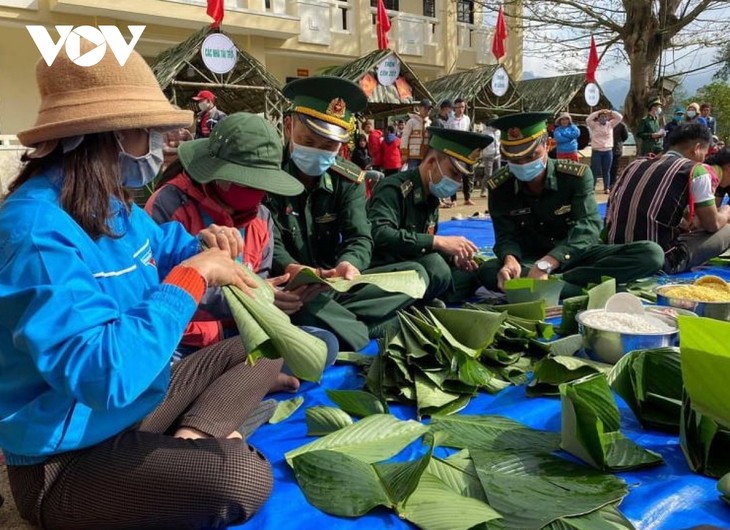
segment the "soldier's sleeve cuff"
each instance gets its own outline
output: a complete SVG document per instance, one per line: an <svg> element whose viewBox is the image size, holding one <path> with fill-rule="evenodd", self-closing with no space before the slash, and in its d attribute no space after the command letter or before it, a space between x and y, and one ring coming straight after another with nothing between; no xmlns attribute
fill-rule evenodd
<svg viewBox="0 0 730 530"><path fill-rule="evenodd" d="M552 257L559 262L561 266L565 265L567 263L572 259L573 255L569 249L559 248L555 248L546 255Z"/></svg>
<svg viewBox="0 0 730 530"><path fill-rule="evenodd" d="M516 259L521 262L522 260L522 253L520 248L516 246L510 247L501 249L497 254L497 256L501 262L504 262L507 256L512 256Z"/></svg>

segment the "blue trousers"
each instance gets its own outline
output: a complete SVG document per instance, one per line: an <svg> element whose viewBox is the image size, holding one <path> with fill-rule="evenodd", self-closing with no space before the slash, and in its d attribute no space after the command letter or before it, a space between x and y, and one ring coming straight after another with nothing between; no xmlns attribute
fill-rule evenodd
<svg viewBox="0 0 730 530"><path fill-rule="evenodd" d="M599 178L602 176L605 190L609 189L611 184L611 176L610 171L613 159L613 155L612 150L604 151L599 151L593 150L591 158L591 168L594 178L594 183L597 183Z"/></svg>

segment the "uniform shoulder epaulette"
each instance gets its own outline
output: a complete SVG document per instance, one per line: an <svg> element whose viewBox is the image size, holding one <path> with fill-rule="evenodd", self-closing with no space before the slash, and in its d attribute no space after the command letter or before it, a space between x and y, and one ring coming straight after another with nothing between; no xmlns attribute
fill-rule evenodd
<svg viewBox="0 0 730 530"><path fill-rule="evenodd" d="M571 175L577 177L583 177L586 172L589 168L587 165L569 160L562 159L555 162L555 169L559 172L565 174Z"/></svg>
<svg viewBox="0 0 730 530"><path fill-rule="evenodd" d="M412 192L414 186L412 181L409 179L400 184L400 187L401 193L404 198L409 196L408 195Z"/></svg>
<svg viewBox="0 0 730 530"><path fill-rule="evenodd" d="M514 177L509 171L508 166L504 166L497 171L492 176L487 182L486 184L489 189L495 189Z"/></svg>
<svg viewBox="0 0 730 530"><path fill-rule="evenodd" d="M365 172L361 170L361 168L352 162L338 156L335 161L335 164L328 170L333 173L357 184L359 184L363 182L365 178Z"/></svg>

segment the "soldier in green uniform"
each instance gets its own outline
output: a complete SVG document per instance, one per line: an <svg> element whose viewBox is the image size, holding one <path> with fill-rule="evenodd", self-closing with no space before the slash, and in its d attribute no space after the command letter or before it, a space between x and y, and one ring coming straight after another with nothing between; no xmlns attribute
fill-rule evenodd
<svg viewBox="0 0 730 530"><path fill-rule="evenodd" d="M358 86L344 79L324 76L295 80L285 86L283 92L293 105L286 121L288 143L285 148L284 169L303 183L305 191L297 197L269 195L265 204L271 211L275 223L273 269L274 274L289 274L292 279L303 267L311 268L323 277L353 278L370 266L373 244L370 225L366 215L366 199L363 173L357 166L337 157L341 145L350 139L353 113L362 111L367 104L366 96ZM343 347L356 350L364 347L377 329L414 300L405 295L385 292L373 286L366 286L352 293L339 294L312 287L297 292L304 306L291 318L296 324L317 326L331 330L338 336Z"/></svg>
<svg viewBox="0 0 730 530"><path fill-rule="evenodd" d="M547 113L522 113L495 119L490 124L502 131L501 155L509 164L495 173L489 183L489 210L494 226L496 259L488 262L479 271L481 280L491 289L502 289L505 281L520 277L543 279L558 272L567 283L564 295L579 294L588 283L599 283L603 276L615 277L618 283L626 283L658 272L664 263L662 248L650 241L621 245L607 245L600 242L599 235L602 225L594 195L592 174L589 166L566 160L552 160L547 157Z"/></svg>
<svg viewBox="0 0 730 530"><path fill-rule="evenodd" d="M453 195L462 185L462 178L470 174L483 149L493 141L492 137L474 133L431 127L429 132L429 150L417 168L386 177L375 189L368 205L368 216L372 224L372 233L375 244L373 265L402 266L408 264L426 269L429 279L426 301L438 297L448 302L460 302L469 297L479 285L476 263L472 259L478 247L462 236L438 236L439 200Z"/></svg>
<svg viewBox="0 0 730 530"><path fill-rule="evenodd" d="M647 106L649 110L647 115L641 121L637 132L637 136L641 141L640 155L657 154L663 152L663 139L666 134L666 130L661 127L658 120L662 110L662 103L660 98L656 97L650 100Z"/></svg>

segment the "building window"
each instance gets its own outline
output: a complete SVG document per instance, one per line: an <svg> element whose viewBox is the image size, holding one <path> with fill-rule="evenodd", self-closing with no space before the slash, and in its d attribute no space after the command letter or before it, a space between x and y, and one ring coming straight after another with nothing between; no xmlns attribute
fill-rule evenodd
<svg viewBox="0 0 730 530"><path fill-rule="evenodd" d="M459 22L473 24L474 22L474 2L471 0L457 0L457 21Z"/></svg>
<svg viewBox="0 0 730 530"><path fill-rule="evenodd" d="M387 10L399 11L399 0L384 0L384 5ZM371 6L376 8L378 4L378 0L371 0Z"/></svg>
<svg viewBox="0 0 730 530"><path fill-rule="evenodd" d="M436 5L435 7L436 0L423 0L423 16L425 17L436 18Z"/></svg>

